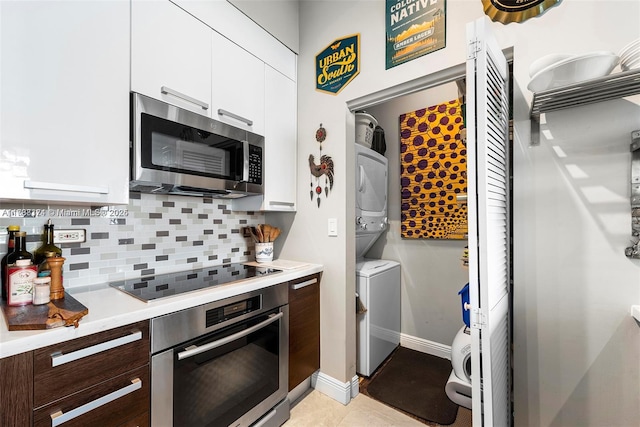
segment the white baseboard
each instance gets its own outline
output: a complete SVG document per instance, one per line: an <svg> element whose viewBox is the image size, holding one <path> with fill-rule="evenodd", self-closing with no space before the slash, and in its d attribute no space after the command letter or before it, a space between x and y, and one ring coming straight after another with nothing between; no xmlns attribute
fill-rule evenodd
<svg viewBox="0 0 640 427"><path fill-rule="evenodd" d="M358 375L356 375L352 378L351 383L351 397L352 399L356 397L359 393L359 379Z"/></svg>
<svg viewBox="0 0 640 427"><path fill-rule="evenodd" d="M311 376L311 386L315 389L324 394L345 405L349 403L352 397L355 397L359 392L358 380L356 375L350 382L341 382L321 372L318 371ZM356 389L355 394L354 394L354 388Z"/></svg>
<svg viewBox="0 0 640 427"><path fill-rule="evenodd" d="M451 360L451 346L442 344L416 337L405 334L400 334L400 345L404 347L425 353L450 360Z"/></svg>

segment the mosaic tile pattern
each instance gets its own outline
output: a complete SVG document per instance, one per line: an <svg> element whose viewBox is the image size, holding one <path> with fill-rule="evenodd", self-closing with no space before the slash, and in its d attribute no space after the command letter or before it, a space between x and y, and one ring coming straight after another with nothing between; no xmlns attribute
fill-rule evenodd
<svg viewBox="0 0 640 427"><path fill-rule="evenodd" d="M466 204L457 204L456 195L467 193L466 147L460 133L464 126L461 111L461 104L459 100L453 100L446 103L432 106L400 115L401 169L401 234L403 238L466 239L468 230Z"/></svg>
<svg viewBox="0 0 640 427"><path fill-rule="evenodd" d="M56 229L86 229L86 243L60 244L66 259L63 269L65 284L67 288L103 283L154 274L159 274L229 263L243 262L253 260L254 251L252 239L242 237L242 227L264 223L264 214L260 212L231 212L230 201L209 198L131 193L129 206L105 207L86 207L0 203L0 258L6 253L6 226L15 224L28 233L26 250L33 251L40 245L40 237L45 223L50 217Z"/></svg>

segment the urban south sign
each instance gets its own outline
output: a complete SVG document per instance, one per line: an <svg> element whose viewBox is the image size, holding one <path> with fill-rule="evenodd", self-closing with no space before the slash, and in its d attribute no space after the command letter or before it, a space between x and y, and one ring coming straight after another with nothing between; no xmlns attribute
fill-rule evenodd
<svg viewBox="0 0 640 427"><path fill-rule="evenodd" d="M316 55L316 90L329 93L336 95L359 74L360 34L354 34L334 41Z"/></svg>

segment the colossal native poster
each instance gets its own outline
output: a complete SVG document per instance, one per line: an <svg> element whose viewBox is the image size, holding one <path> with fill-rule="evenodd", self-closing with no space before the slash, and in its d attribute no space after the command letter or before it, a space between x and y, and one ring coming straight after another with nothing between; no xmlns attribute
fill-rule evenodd
<svg viewBox="0 0 640 427"><path fill-rule="evenodd" d="M396 66L445 47L445 24L446 0L386 0L386 69Z"/></svg>

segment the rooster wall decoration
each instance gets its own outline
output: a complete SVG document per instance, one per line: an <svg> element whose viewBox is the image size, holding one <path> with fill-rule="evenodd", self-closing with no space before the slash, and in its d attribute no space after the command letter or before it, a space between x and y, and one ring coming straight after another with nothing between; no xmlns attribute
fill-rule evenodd
<svg viewBox="0 0 640 427"><path fill-rule="evenodd" d="M333 161L330 156L322 154L322 143L326 138L326 131L321 124L319 128L316 132L316 140L320 145L320 164L315 164L315 158L313 154L309 154L309 165L311 176L312 174L310 185L311 186L310 195L312 202L315 194L318 207L320 207L321 199L321 194L324 192L326 198L333 186L334 176L334 166ZM324 176L324 191L321 185L322 176ZM315 189L314 186L314 176L315 178Z"/></svg>

